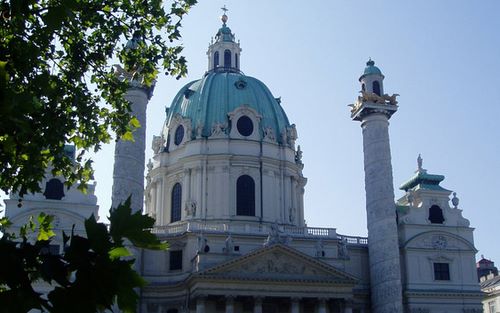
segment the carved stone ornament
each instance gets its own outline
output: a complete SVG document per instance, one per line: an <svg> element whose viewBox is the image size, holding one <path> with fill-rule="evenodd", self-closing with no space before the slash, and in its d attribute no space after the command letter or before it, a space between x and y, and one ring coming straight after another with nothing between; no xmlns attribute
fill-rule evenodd
<svg viewBox="0 0 500 313"><path fill-rule="evenodd" d="M437 235L432 237L432 245L434 249L446 249L448 245L447 238L441 235Z"/></svg>
<svg viewBox="0 0 500 313"><path fill-rule="evenodd" d="M268 255L264 255L254 262L245 263L238 267L227 271L227 273L248 274L263 274L268 273L291 274L309 275L313 276L322 274L315 268L307 266L306 264L294 259L292 259L285 255L278 253L272 253Z"/></svg>
<svg viewBox="0 0 500 313"><path fill-rule="evenodd" d="M221 137L225 137L226 135L227 124L218 122L215 122L212 127L211 137L216 137L214 138Z"/></svg>
<svg viewBox="0 0 500 313"><path fill-rule="evenodd" d="M276 139L273 128L271 127L265 127L263 131L264 136L264 140L270 142L275 142L276 140Z"/></svg>

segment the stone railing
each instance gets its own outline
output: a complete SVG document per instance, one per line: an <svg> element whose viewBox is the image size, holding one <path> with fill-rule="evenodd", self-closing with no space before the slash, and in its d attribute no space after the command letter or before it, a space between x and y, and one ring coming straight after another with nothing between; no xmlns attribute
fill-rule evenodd
<svg viewBox="0 0 500 313"><path fill-rule="evenodd" d="M350 236L342 235L338 234L337 237L344 242L349 245L361 245L365 246L368 245L368 238L366 237Z"/></svg>
<svg viewBox="0 0 500 313"><path fill-rule="evenodd" d="M281 235L299 238L335 239L339 239L350 245L367 245L368 239L364 237L347 236L337 234L335 228L303 227L284 225L252 223L248 223L236 221L227 222L213 221L183 221L163 226L157 226L153 229L153 233L160 235L176 235L188 232L219 233L230 234L259 235L266 236L273 232L277 231Z"/></svg>
<svg viewBox="0 0 500 313"><path fill-rule="evenodd" d="M276 230L283 235L289 235L293 237L314 237L334 239L337 238L336 229L332 228L300 227L288 225L258 224L260 223L248 223L233 221L229 223L210 221L205 222L201 221L183 221L178 223L162 226L158 226L154 227L153 232L159 235L163 234L168 235L174 235L186 232L224 233L241 234L267 235L271 232Z"/></svg>

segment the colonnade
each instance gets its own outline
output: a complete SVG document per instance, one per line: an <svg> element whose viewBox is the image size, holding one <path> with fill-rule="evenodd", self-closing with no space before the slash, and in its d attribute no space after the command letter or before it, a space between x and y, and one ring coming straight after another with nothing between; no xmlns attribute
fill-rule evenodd
<svg viewBox="0 0 500 313"><path fill-rule="evenodd" d="M348 299L334 299L322 298L310 299L309 297L309 303L314 302L315 306L314 310L318 313L331 313L328 305L330 300L338 301L340 311L336 310L334 312L347 313L353 313L352 302ZM275 310L271 311L265 309L264 303L264 299L271 300L267 298L256 296L258 297L253 297L253 313L279 312ZM289 300L289 313L300 313L305 311L301 310L302 298L298 297L291 297ZM200 296L196 298L196 313L212 313L207 310L207 304L208 296ZM225 303L225 313L235 313L235 307L236 297L229 295L224 297Z"/></svg>

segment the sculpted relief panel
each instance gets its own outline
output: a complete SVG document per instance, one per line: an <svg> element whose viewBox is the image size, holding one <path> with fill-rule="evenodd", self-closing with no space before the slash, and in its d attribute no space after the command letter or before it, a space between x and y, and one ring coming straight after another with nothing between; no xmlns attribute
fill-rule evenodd
<svg viewBox="0 0 500 313"><path fill-rule="evenodd" d="M261 256L257 260L253 260L250 262L246 262L227 271L227 273L244 274L265 274L269 273L286 274L292 274L314 276L330 274L325 271L314 268L305 263L281 253L274 252L269 254Z"/></svg>

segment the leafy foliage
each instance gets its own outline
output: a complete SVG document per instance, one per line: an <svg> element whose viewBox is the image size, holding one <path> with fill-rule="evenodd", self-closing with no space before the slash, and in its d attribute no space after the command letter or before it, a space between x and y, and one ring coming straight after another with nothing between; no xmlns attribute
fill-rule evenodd
<svg viewBox="0 0 500 313"><path fill-rule="evenodd" d="M100 312L106 309L111 309L115 302L123 312L135 312L138 297L133 288L143 287L145 282L132 268L134 260L125 243L125 239L141 248L166 249L166 244L159 241L149 230L155 224L153 219L138 212L131 214L130 199L126 203L111 210L109 219L113 225L109 230L104 224L96 222L94 215L85 221L86 238L73 234L69 235L63 234L65 251L61 254L50 254L51 235L53 236L50 224L52 218L46 214L38 217L38 239L33 242L28 239L31 232L36 229L33 222L27 224L24 231L19 237L9 232L6 220L0 220L0 225L3 235L0 239L0 304L0 312L26 312L32 309L42 309L49 312L73 312L77 313ZM54 286L46 297L42 297L32 286L41 281Z"/></svg>
<svg viewBox="0 0 500 313"><path fill-rule="evenodd" d="M0 0L0 132L0 189L5 191L18 190L22 194L28 191L37 191L47 165L52 163L54 174L62 174L70 185L77 181L85 182L92 177L91 161L84 153L99 150L102 143L108 143L111 138L110 132L116 132L117 136L130 135L132 129L139 126L137 120L129 116L130 105L123 97L129 81L120 81L114 73L113 63L123 63L125 70L135 73L134 78L140 77L145 85L151 85L159 71L178 78L186 72L186 60L180 55L182 47L171 43L180 38L181 20L196 0L170 0L166 11L161 0L144 1L140 0ZM75 165L64 153L64 143L74 143L80 152ZM135 37L135 49L126 49L123 43ZM108 104L100 105L102 99Z"/></svg>

